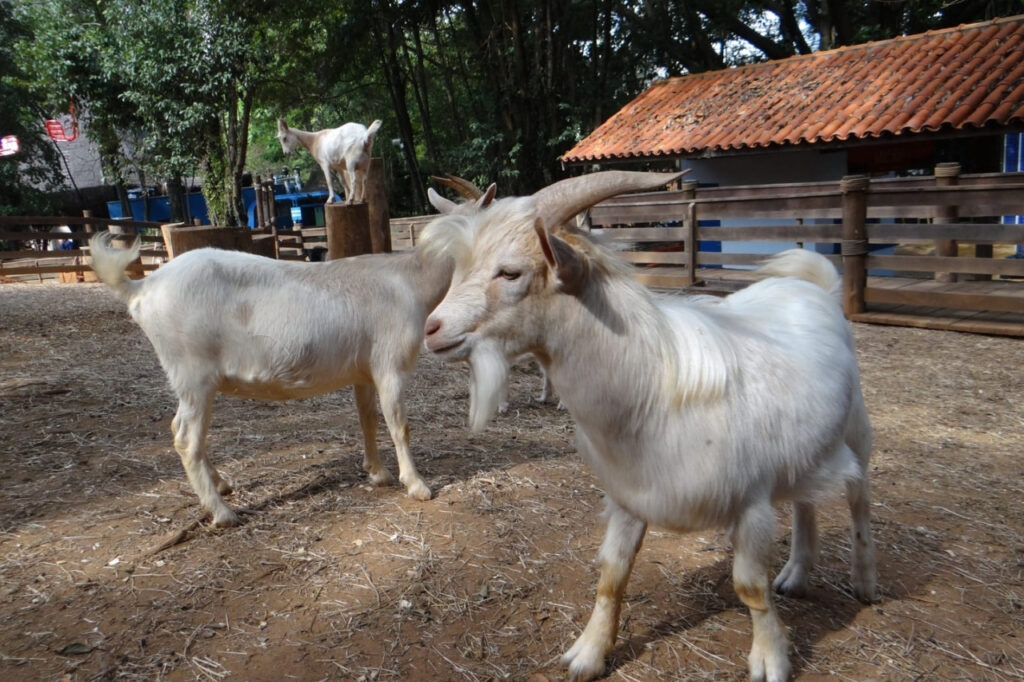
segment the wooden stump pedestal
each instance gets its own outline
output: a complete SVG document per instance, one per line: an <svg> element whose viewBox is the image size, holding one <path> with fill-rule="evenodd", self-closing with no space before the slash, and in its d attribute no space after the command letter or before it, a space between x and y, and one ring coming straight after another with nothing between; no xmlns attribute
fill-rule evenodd
<svg viewBox="0 0 1024 682"><path fill-rule="evenodd" d="M251 230L245 227L187 226L181 223L161 225L161 229L169 260L187 251L205 247L211 247L249 252L253 252L253 241Z"/></svg>
<svg viewBox="0 0 1024 682"><path fill-rule="evenodd" d="M347 204L333 203L325 205L325 214L328 260L334 260L351 256L366 254L374 252L370 233L369 210L367 203Z"/></svg>

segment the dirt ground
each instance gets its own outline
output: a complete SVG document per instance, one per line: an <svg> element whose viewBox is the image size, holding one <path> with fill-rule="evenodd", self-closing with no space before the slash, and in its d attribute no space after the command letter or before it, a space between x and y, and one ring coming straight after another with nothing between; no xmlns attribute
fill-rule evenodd
<svg viewBox="0 0 1024 682"><path fill-rule="evenodd" d="M411 500L398 488L370 489L361 472L361 438L351 392L284 404L217 398L210 447L215 461L236 485L230 504L245 511L243 526L219 531L207 528L170 442L169 423L176 406L150 346L118 301L100 285L0 284L0 680L522 680L540 682L566 679L557 659L585 625L596 590L596 554L603 532L601 490L574 452L573 426L566 412L533 401L540 380L530 366L514 371L511 410L478 436L465 430L468 395L466 370L422 357L407 402L417 465L436 495L429 503ZM849 595L846 566L848 517L841 496L824 508L820 521L824 548L809 598L778 600L793 643L796 680L1024 680L1024 395L1024 346L1019 340L899 328L856 326L865 393L875 428L873 525L879 552L880 603L862 606ZM607 678L615 680L743 680L750 639L750 618L732 591L729 544L719 531L683 536L652 529L636 564ZM381 451L394 471L393 449L382 429ZM784 562L786 538L780 531L776 569Z"/></svg>

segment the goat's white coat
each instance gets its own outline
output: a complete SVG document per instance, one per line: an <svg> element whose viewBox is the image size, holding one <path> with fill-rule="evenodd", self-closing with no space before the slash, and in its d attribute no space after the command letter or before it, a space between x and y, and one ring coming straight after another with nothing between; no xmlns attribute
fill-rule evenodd
<svg viewBox="0 0 1024 682"><path fill-rule="evenodd" d="M94 271L128 303L129 312L150 340L180 404L172 425L175 444L192 485L216 526L236 524L238 516L225 505L220 494L230 490L207 458L205 444L213 398L217 392L251 398L281 400L314 396L353 385L366 447L363 465L375 485L389 482L391 475L378 459L376 442L377 420L373 395L375 386L398 458L400 478L413 498L427 499L432 495L412 464L402 393L417 358L425 318L447 290L453 266L449 258L428 258L419 250L408 254L360 256L321 264L279 261L239 252L203 248L183 254L140 281L128 280L123 269L138 256L138 242L130 249L115 249L105 233L90 240Z"/></svg>
<svg viewBox="0 0 1024 682"><path fill-rule="evenodd" d="M776 277L755 284L727 298L653 298L611 254L578 235L549 236L554 254L546 253L533 225L540 216L532 197L497 201L462 230L448 235L450 251L459 261L451 289L427 322L427 347L451 359L468 360L474 368L471 425L482 429L502 388L503 372L495 366L528 351L544 359L552 383L576 422L579 450L603 484L608 500L608 529L600 554L602 569L594 611L585 631L564 656L574 679L592 679L604 670L604 657L614 644L621 598L648 522L683 532L719 526L731 528L735 554L733 577L738 595L751 610L754 637L749 662L752 679L785 680L789 673L786 633L772 605L768 576L775 526L773 501L794 500L793 553L774 585L779 592L802 593L817 549L813 502L838 482L846 482L853 523L852 575L855 595L866 601L874 598L875 570L869 523L868 462L871 438L850 330L838 304L838 274L824 258L807 251L790 252L767 267ZM575 260L580 282L561 281L560 259Z"/></svg>
<svg viewBox="0 0 1024 682"><path fill-rule="evenodd" d="M383 122L375 120L368 128L360 123L348 122L339 127L312 132L289 127L283 119L278 119L277 137L285 154L291 154L297 145L301 145L309 151L323 172L328 188L328 203L333 203L335 194L330 170L336 171L342 180L345 192L345 203L349 204L364 201L366 177L369 167L374 139Z"/></svg>

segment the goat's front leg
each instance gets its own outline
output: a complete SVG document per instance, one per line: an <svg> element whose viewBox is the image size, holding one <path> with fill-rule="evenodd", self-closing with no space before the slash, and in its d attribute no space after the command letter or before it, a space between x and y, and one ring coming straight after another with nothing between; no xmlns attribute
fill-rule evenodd
<svg viewBox="0 0 1024 682"><path fill-rule="evenodd" d="M395 447L399 471L399 480L406 488L409 496L419 500L429 500L432 496L431 490L420 476L411 457L409 428L402 400L405 379L396 374L390 374L377 383L381 407L390 435Z"/></svg>
<svg viewBox="0 0 1024 682"><path fill-rule="evenodd" d="M390 484L393 478L387 468L382 466L379 457L376 440L378 423L375 390L371 384L355 384L353 388L361 426L364 438L364 452L363 469L368 473L371 484L378 486Z"/></svg>
<svg viewBox="0 0 1024 682"><path fill-rule="evenodd" d="M187 476L203 507L211 513L213 527L238 526L239 518L224 502L219 493L226 489L230 492L230 487L209 462L206 451L206 439L209 426L213 392L188 392L180 393L178 410L172 421L175 448L180 456Z"/></svg>
<svg viewBox="0 0 1024 682"><path fill-rule="evenodd" d="M788 641L785 628L776 612L769 584L769 568L774 540L775 514L769 501L753 504L743 511L733 530L734 557L733 572L734 589L743 603L749 608L752 620L753 642L748 661L751 680L755 682L784 682L789 678Z"/></svg>
<svg viewBox="0 0 1024 682"><path fill-rule="evenodd" d="M640 548L646 529L646 523L628 513L612 501L608 499L606 512L608 523L604 540L600 549L599 558L601 566L594 609L584 631L569 650L563 655L562 662L568 666L571 680L582 682L596 678L604 672L606 656L614 645L617 635L622 600L635 557Z"/></svg>

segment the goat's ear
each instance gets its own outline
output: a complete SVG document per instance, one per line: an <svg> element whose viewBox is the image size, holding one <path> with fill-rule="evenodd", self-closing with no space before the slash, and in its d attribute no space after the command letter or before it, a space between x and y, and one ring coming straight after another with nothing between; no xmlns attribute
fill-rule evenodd
<svg viewBox="0 0 1024 682"><path fill-rule="evenodd" d="M476 202L476 206L477 210L481 210L487 207L493 200L496 194L496 184L492 183L483 194L483 195L478 198Z"/></svg>
<svg viewBox="0 0 1024 682"><path fill-rule="evenodd" d="M566 294L577 295L582 291L588 268L586 257L565 241L553 235L546 229L542 220L538 218L533 225L538 236L545 259L555 274L560 284L560 290Z"/></svg>
<svg viewBox="0 0 1024 682"><path fill-rule="evenodd" d="M279 117L277 120L277 126L279 131L287 131L288 127L284 119Z"/></svg>
<svg viewBox="0 0 1024 682"><path fill-rule="evenodd" d="M441 214L448 214L453 212L456 208L457 204L440 195L432 187L427 190L428 200L433 207Z"/></svg>

